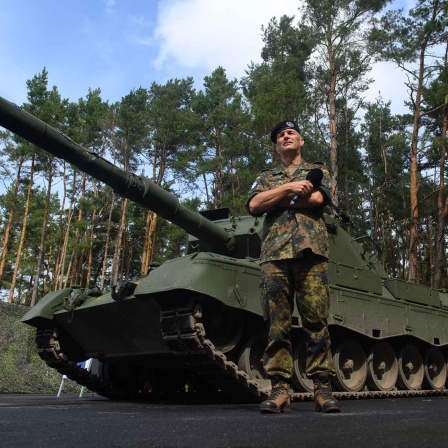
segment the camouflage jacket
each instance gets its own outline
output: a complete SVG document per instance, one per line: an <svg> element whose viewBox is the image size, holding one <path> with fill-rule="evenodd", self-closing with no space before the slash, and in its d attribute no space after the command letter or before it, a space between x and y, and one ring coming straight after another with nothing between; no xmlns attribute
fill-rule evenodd
<svg viewBox="0 0 448 448"><path fill-rule="evenodd" d="M308 172L315 167L323 170L324 174L320 190L324 195L325 201L322 207L306 209L292 208L273 208L267 212L264 222L260 263L268 261L293 258L297 258L304 249L311 249L314 253L329 258L328 236L326 226L323 216L323 210L326 204L330 203L330 181L329 172L326 166L318 162L311 164L303 161L293 175L289 176L286 169L283 165L276 168L260 172L249 193L246 203L246 207L249 212L248 204L256 194L272 189L289 182L294 181L304 180Z"/></svg>

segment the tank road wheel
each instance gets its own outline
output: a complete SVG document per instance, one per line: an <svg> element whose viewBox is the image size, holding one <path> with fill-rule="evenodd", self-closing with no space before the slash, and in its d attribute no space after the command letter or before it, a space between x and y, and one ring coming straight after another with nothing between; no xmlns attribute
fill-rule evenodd
<svg viewBox="0 0 448 448"><path fill-rule="evenodd" d="M297 344L294 351L293 356L293 380L294 386L296 386L298 390L306 392L313 392L313 383L312 379L307 378L305 371L306 363L306 344L304 339L300 339Z"/></svg>
<svg viewBox="0 0 448 448"><path fill-rule="evenodd" d="M266 379L266 377L263 365L263 354L267 344L267 336L266 332L260 332L245 341L242 348L238 361L238 369L245 372L253 379L260 383L261 387L270 387L270 381Z"/></svg>
<svg viewBox="0 0 448 448"><path fill-rule="evenodd" d="M373 347L368 358L368 377L367 381L370 389L380 391L389 391L395 386L398 375L398 362L393 347L387 342L378 342Z"/></svg>
<svg viewBox="0 0 448 448"><path fill-rule="evenodd" d="M429 347L425 354L424 371L424 382L427 387L434 390L439 390L443 388L445 384L447 377L447 367L444 356L441 351L438 347Z"/></svg>
<svg viewBox="0 0 448 448"><path fill-rule="evenodd" d="M339 345L334 352L333 359L336 371L336 377L333 379L336 387L341 391L354 392L360 391L364 387L367 376L367 365L365 352L360 343L354 340L346 340Z"/></svg>
<svg viewBox="0 0 448 448"><path fill-rule="evenodd" d="M207 338L211 340L217 350L226 353L232 350L237 345L241 338L243 327L244 329L244 315L242 310L236 310L227 306L217 307L212 303L210 304L203 304L202 316L201 321L205 328Z"/></svg>
<svg viewBox="0 0 448 448"><path fill-rule="evenodd" d="M420 389L422 384L424 375L423 360L419 350L414 344L406 344L401 350L398 359L398 365L399 373L397 382L401 389L415 390Z"/></svg>

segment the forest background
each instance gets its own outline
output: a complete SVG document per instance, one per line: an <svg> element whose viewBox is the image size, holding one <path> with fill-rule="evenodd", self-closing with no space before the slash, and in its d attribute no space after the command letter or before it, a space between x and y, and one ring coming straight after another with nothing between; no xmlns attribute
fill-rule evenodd
<svg viewBox="0 0 448 448"><path fill-rule="evenodd" d="M448 117L448 0L418 0L410 11L394 10L388 0L305 0L298 19L289 15L271 19L262 29L261 63L248 62L246 73L241 79L228 79L226 68L219 66L203 79L203 87L198 89L192 76L132 89L121 101L110 102L102 98L101 88L89 89L84 97L75 102L64 99L56 86L49 86L46 67L27 82L27 100L21 106L88 149L99 154L124 169L144 175L182 199L183 204L195 210L229 207L237 214L246 214L243 202L259 170L279 163L268 135L274 123L289 117L299 122L306 141L304 155L307 161L323 160L331 169L333 202L353 220L349 230L354 236L369 235L381 249L381 260L391 276L439 288L447 288L446 229L448 198L446 187L446 136ZM73 284L103 288L146 273L151 264L184 254L185 232L128 200L118 197L106 186L8 132L0 132L0 179L6 190L0 197L0 293L6 302L31 306L48 292ZM371 66L376 61L391 61L406 74L407 113L392 114L390 99L379 97L371 103L362 96L371 83Z"/></svg>

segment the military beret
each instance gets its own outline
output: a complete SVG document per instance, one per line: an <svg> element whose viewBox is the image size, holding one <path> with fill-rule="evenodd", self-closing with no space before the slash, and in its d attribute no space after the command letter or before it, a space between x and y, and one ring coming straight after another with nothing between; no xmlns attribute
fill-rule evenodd
<svg viewBox="0 0 448 448"><path fill-rule="evenodd" d="M300 129L299 127L295 121L291 120L284 120L275 125L270 134L271 140L275 145L277 138L278 133L285 129L295 129L300 135L301 133Z"/></svg>

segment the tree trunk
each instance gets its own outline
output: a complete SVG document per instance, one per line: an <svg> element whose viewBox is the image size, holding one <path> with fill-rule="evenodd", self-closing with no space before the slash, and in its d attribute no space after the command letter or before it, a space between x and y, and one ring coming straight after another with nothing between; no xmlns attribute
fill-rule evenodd
<svg viewBox="0 0 448 448"><path fill-rule="evenodd" d="M216 129L215 142L215 155L217 163L216 164L214 184L214 209L222 207L223 199L223 177L222 154L222 147L220 131L219 129Z"/></svg>
<svg viewBox="0 0 448 448"><path fill-rule="evenodd" d="M53 155L50 155L49 162L48 181L48 185L44 211L39 245L39 249L32 293L30 307L34 306L37 302L40 276L45 253L45 241L47 234L47 225L50 206L51 193L53 173Z"/></svg>
<svg viewBox="0 0 448 448"><path fill-rule="evenodd" d="M346 168L344 174L344 192L345 202L344 206L346 214L349 216L350 214L350 201L349 194L350 190L347 164L349 159L349 149L350 135L349 131L350 129L349 125L350 119L347 106L347 102L345 100L344 109L345 131L345 148L346 158L345 156L346 164ZM347 229L349 234L351 234L351 226Z"/></svg>
<svg viewBox="0 0 448 448"><path fill-rule="evenodd" d="M103 257L103 264L101 274L100 289L103 290L105 282L108 265L108 258L109 244L112 225L112 216L114 208L115 195L112 191L111 197L110 206L106 228L106 233L104 246Z"/></svg>
<svg viewBox="0 0 448 448"><path fill-rule="evenodd" d="M146 217L145 234L145 238L142 258L141 275L148 275L149 267L152 262L154 257L155 235L157 224L158 215L153 212L148 210Z"/></svg>
<svg viewBox="0 0 448 448"><path fill-rule="evenodd" d="M65 262L66 262L68 246L70 238L70 233L71 223L73 216L73 205L71 202L69 208L67 215L65 230L62 244L60 250L60 256L56 266L54 283L53 286L53 290L57 290L62 288L64 283Z"/></svg>
<svg viewBox="0 0 448 448"><path fill-rule="evenodd" d="M330 38L327 39L328 50L328 54L330 69L329 102L329 117L330 139L330 150L331 172L331 179L332 183L331 190L331 195L334 206L338 206L338 179L339 175L338 158L337 130L336 115L336 69L332 47L332 44Z"/></svg>
<svg viewBox="0 0 448 448"><path fill-rule="evenodd" d="M81 233L81 227L79 224L76 228L74 239L74 245L71 259L70 264L70 270L67 271L67 279L69 279L69 283L79 285L81 281L80 274L80 270L82 265L83 251L79 252L79 244L82 238ZM85 198L86 188L86 183L87 181L85 172L82 174L81 191L81 200ZM84 216L83 208L80 200L77 220L80 224Z"/></svg>
<svg viewBox="0 0 448 448"><path fill-rule="evenodd" d="M418 274L417 270L418 262L419 214L418 191L418 134L420 126L421 112L421 93L425 68L424 64L427 41L422 44L420 52L418 82L416 92L413 126L411 149L410 182L410 210L411 214L410 219L409 257L409 268L408 281L414 283L418 281Z"/></svg>
<svg viewBox="0 0 448 448"><path fill-rule="evenodd" d="M448 122L448 91L445 96L445 104L443 110L443 120L441 140L442 142L441 148L439 188L437 198L437 225L435 241L434 277L434 285L433 287L437 289L441 287L442 267L444 248L444 230L448 212L448 197L444 199L444 184L446 153L446 142ZM448 74L448 63L444 64Z"/></svg>
<svg viewBox="0 0 448 448"><path fill-rule="evenodd" d="M125 232L126 226L127 199L123 197L122 201L120 215L120 221L115 242L113 259L112 262L111 285L116 285L118 281L120 266L120 255L122 251L123 241L123 237Z"/></svg>
<svg viewBox="0 0 448 448"><path fill-rule="evenodd" d="M87 267L85 275L85 287L89 287L91 283L91 277L93 258L93 246L95 235L95 231L97 215L97 207L98 206L94 205L91 215L90 226L89 243L89 247L87 259ZM98 196L97 182L94 182L94 198L96 199Z"/></svg>
<svg viewBox="0 0 448 448"><path fill-rule="evenodd" d="M54 291L60 289L62 284L62 279L64 271L64 266L66 254L64 248L66 251L66 242L70 227L72 204L71 200L67 217L67 221L64 226L64 213L67 196L67 183L66 164L64 160L63 165L64 166L63 173L63 199L61 205L59 219L59 228L60 232L59 245L57 249L57 253L54 271L52 290Z"/></svg>
<svg viewBox="0 0 448 448"><path fill-rule="evenodd" d="M389 245L390 257L391 263L389 268L392 278L396 277L396 266L395 257L394 242L395 238L394 237L394 233L392 227L392 223L390 210L391 209L387 208L387 221L388 225L389 241Z"/></svg>
<svg viewBox="0 0 448 448"><path fill-rule="evenodd" d="M158 215L151 211L147 211L144 247L143 252L141 270L141 275L147 275L150 265L154 259L155 243ZM159 186L161 186L165 171L166 161L165 163L166 155L166 149L164 148L158 164L155 157L153 161L153 172L152 177L154 182ZM157 170L157 166L159 165L158 173Z"/></svg>
<svg viewBox="0 0 448 448"><path fill-rule="evenodd" d="M34 169L35 155L35 151L33 151L32 156L30 174L30 179L27 191L27 195L25 204L25 208L23 216L22 225L19 243L17 250L16 260L11 282L11 287L8 300L9 303L13 303L14 293L16 283L20 264L21 260L21 256L23 249L25 239L28 217L28 213L30 205L32 186L33 188Z"/></svg>
<svg viewBox="0 0 448 448"><path fill-rule="evenodd" d="M3 278L5 263L6 263L8 243L15 209L15 205L17 198L20 184L21 180L21 171L24 161L23 156L19 161L18 169L15 183L12 198L10 211L7 222L6 221L3 237L2 251L0 257L0 289L3 284Z"/></svg>

